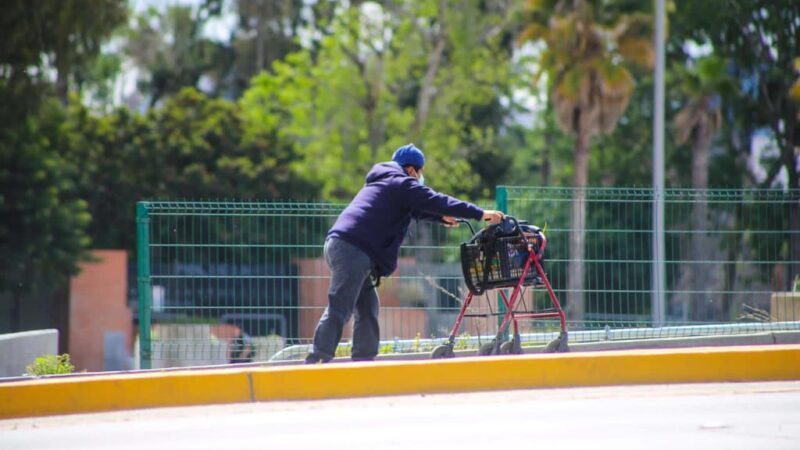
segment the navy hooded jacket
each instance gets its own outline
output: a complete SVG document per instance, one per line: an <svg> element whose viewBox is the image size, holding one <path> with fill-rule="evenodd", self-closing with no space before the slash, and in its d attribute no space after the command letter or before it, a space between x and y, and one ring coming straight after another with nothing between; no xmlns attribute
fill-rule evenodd
<svg viewBox="0 0 800 450"><path fill-rule="evenodd" d="M328 234L329 237L337 237L361 249L371 258L376 267L376 273L380 276L387 276L396 270L400 247L406 235L411 218L435 220L440 220L442 216L449 216L479 220L483 218L483 210L474 205L437 192L421 184L414 178L406 174L400 165L394 162L375 164L366 177L366 183L352 201L340 215Z"/></svg>

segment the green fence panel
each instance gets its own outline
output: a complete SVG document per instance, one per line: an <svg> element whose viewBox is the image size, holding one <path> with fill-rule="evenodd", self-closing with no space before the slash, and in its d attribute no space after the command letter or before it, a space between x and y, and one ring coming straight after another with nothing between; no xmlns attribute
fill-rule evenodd
<svg viewBox="0 0 800 450"><path fill-rule="evenodd" d="M253 360L265 360L286 347L308 344L326 304L329 275L321 255L327 232L345 205L323 203L192 202L143 202L138 205L139 217L140 358L142 367L160 367L226 363L234 357L233 352L250 345L236 338L246 332L255 354ZM428 222L414 222L401 252L399 269L393 277L384 279L380 287L382 339L392 341L416 341L420 351L426 338L447 334L464 294L458 245L471 237L466 227L450 229ZM382 353L394 351L394 346L384 347ZM493 331L487 324L484 332Z"/></svg>
<svg viewBox="0 0 800 450"><path fill-rule="evenodd" d="M667 190L665 199L667 288L667 327L653 329L651 317L652 215L653 193L651 189L588 188L579 196L570 188L499 187L496 202L481 206L500 209L545 229L548 240L544 266L559 298L566 307L572 342L731 334L796 329L800 318L800 296L789 292L799 266L797 217L800 192L773 190ZM140 325L139 354L142 368L227 363L236 349L252 348L254 361L264 361L279 353L302 357L327 302L328 272L321 255L326 233L345 205L325 203L258 202L142 202L137 205L139 315ZM399 270L380 285L382 353L428 350L449 332L466 291L461 274L458 245L470 238L468 228L448 229L433 223L413 223L401 252ZM465 320L458 346L474 346L497 331L499 308L495 292L474 301L473 315ZM573 199L583 198L583 229L582 280L577 289L569 289L570 255ZM557 321L522 322L523 342L539 344L558 329ZM520 309L542 311L552 306L545 292L526 290ZM235 339L244 331L250 342ZM348 353L348 345L341 345L340 354Z"/></svg>
<svg viewBox="0 0 800 450"><path fill-rule="evenodd" d="M763 330L775 330L774 323L800 320L789 291L800 264L796 243L800 240L800 231L795 224L800 192L780 190L713 190L667 189L665 193L665 221L667 324L687 332L687 325L756 322L764 324ZM507 192L508 213L547 225L548 247L546 267L556 291L566 304L567 316L572 330L604 328L644 328L652 326L652 211L654 194L652 189L587 188L581 197L576 188L500 187ZM572 224L572 202L582 198L584 203L579 223L585 232L582 261L570 260L571 231L581 227ZM577 292L569 287L570 264L583 264L583 280ZM715 328L719 334L736 332L736 327Z"/></svg>

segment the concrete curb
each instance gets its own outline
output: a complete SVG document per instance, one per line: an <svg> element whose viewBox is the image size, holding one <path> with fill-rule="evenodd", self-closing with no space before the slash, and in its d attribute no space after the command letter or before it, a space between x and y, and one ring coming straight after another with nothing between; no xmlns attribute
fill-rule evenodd
<svg viewBox="0 0 800 450"><path fill-rule="evenodd" d="M467 392L512 389L668 383L771 381L800 379L800 345L773 345L769 346L651 350L484 357L430 361L395 361L305 366L289 366L153 373L23 381L0 384L0 418L95 412L141 408L281 400L302 400L427 393Z"/></svg>
<svg viewBox="0 0 800 450"><path fill-rule="evenodd" d="M698 347L737 346L782 344L800 344L800 331L782 331L754 334L722 336L684 337L659 339L602 341L594 342L570 342L570 352L587 352L617 350L660 349ZM50 375L44 379L56 379L81 378L116 375L149 374L160 374L187 371L200 371L236 368L241 369L301 365L305 362L301 358L296 360L264 361L236 364L223 364L202 366L176 367L153 369L141 369L107 372L79 372L70 374ZM414 353L381 354L376 358L380 361L396 361L427 360L431 359L431 351ZM31 376L20 376L16 377L0 377L0 385L5 383L38 379ZM522 347L525 354L543 353L544 345L532 347ZM456 357L476 356L476 350L455 350ZM334 359L334 363L351 363L349 356Z"/></svg>
<svg viewBox="0 0 800 450"><path fill-rule="evenodd" d="M246 371L234 369L201 372L177 372L158 374L98 376L94 377L34 380L8 383L0 386L0 418L95 412L142 408L244 402L250 401L249 375Z"/></svg>

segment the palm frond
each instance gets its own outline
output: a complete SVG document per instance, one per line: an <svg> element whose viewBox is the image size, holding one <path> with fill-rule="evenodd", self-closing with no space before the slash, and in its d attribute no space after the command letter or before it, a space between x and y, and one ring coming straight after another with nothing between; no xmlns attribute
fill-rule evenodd
<svg viewBox="0 0 800 450"><path fill-rule="evenodd" d="M796 102L800 102L800 79L797 79L791 87L789 91L789 97L792 99Z"/></svg>
<svg viewBox="0 0 800 450"><path fill-rule="evenodd" d="M652 43L649 39L637 38L626 38L618 41L618 50L623 59L633 65L646 69L650 69L654 66L655 60L655 50Z"/></svg>

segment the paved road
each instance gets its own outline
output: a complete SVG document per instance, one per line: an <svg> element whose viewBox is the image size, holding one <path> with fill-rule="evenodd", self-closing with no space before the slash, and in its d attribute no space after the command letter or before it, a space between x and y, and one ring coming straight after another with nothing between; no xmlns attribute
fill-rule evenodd
<svg viewBox="0 0 800 450"><path fill-rule="evenodd" d="M149 410L0 421L0 449L220 449L426 449L594 448L703 449L800 449L800 382L767 383L678 385L536 390L300 402L282 402Z"/></svg>

